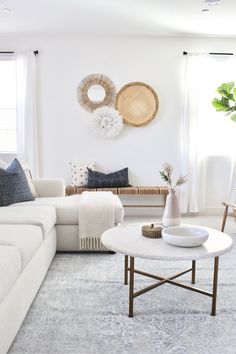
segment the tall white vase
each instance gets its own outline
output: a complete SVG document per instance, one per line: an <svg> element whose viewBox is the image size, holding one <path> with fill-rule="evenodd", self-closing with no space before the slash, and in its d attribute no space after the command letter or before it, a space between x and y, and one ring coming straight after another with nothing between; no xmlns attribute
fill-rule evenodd
<svg viewBox="0 0 236 354"><path fill-rule="evenodd" d="M169 194L167 196L166 203L163 215L163 219L162 221L164 226L167 227L176 226L180 225L181 221L181 219L178 201L176 194L174 189L170 189L169 192Z"/></svg>

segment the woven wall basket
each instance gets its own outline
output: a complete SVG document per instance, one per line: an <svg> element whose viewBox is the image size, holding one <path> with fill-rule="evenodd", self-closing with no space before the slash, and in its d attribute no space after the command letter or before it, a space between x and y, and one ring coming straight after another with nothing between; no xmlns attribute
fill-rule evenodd
<svg viewBox="0 0 236 354"><path fill-rule="evenodd" d="M110 78L105 75L101 74L91 74L87 76L79 83L77 90L77 94L78 100L81 106L86 110L92 112L99 107L104 106L114 106L115 102L116 94L116 89L114 84ZM103 100L99 101L93 101L89 98L88 93L89 88L93 86L98 85L102 86L105 92L105 96Z"/></svg>
<svg viewBox="0 0 236 354"><path fill-rule="evenodd" d="M140 82L133 82L128 84L121 88L117 95L116 100L116 108L120 113L123 118L124 122L128 124L133 126L138 127L146 125L152 121L155 117L158 111L159 106L159 102L158 97L155 91L148 85L144 83Z"/></svg>

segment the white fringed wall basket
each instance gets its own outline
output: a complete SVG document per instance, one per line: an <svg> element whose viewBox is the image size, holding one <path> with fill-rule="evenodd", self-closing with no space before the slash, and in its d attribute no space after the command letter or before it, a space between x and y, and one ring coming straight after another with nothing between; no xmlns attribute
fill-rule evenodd
<svg viewBox="0 0 236 354"><path fill-rule="evenodd" d="M96 109L102 106L114 106L116 97L116 89L114 84L110 78L103 74L91 74L87 76L79 83L77 90L77 94L78 100L81 106L86 110L90 112L92 112ZM102 86L105 92L105 96L103 100L99 101L93 101L89 98L88 94L88 90L94 85L98 85Z"/></svg>

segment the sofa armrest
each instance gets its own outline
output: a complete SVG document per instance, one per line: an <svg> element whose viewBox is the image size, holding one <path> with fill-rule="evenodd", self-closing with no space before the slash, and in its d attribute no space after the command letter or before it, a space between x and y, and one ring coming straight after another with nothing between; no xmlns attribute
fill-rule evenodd
<svg viewBox="0 0 236 354"><path fill-rule="evenodd" d="M56 197L65 196L65 181L62 179L57 179L39 178L35 178L31 180L40 198L41 197Z"/></svg>

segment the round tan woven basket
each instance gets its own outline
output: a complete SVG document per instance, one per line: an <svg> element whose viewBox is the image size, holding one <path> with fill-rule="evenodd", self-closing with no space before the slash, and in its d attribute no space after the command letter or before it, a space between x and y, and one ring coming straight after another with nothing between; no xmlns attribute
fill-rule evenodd
<svg viewBox="0 0 236 354"><path fill-rule="evenodd" d="M157 95L153 88L146 84L141 82L131 82L120 89L116 97L116 108L122 116L125 123L133 126L138 127L146 125L152 121L155 117L157 113L159 106L158 96Z"/></svg>
<svg viewBox="0 0 236 354"><path fill-rule="evenodd" d="M153 238L161 238L162 236L162 227L160 226L154 226L154 224L150 224L152 225L146 225L142 226L142 235L146 237Z"/></svg>

